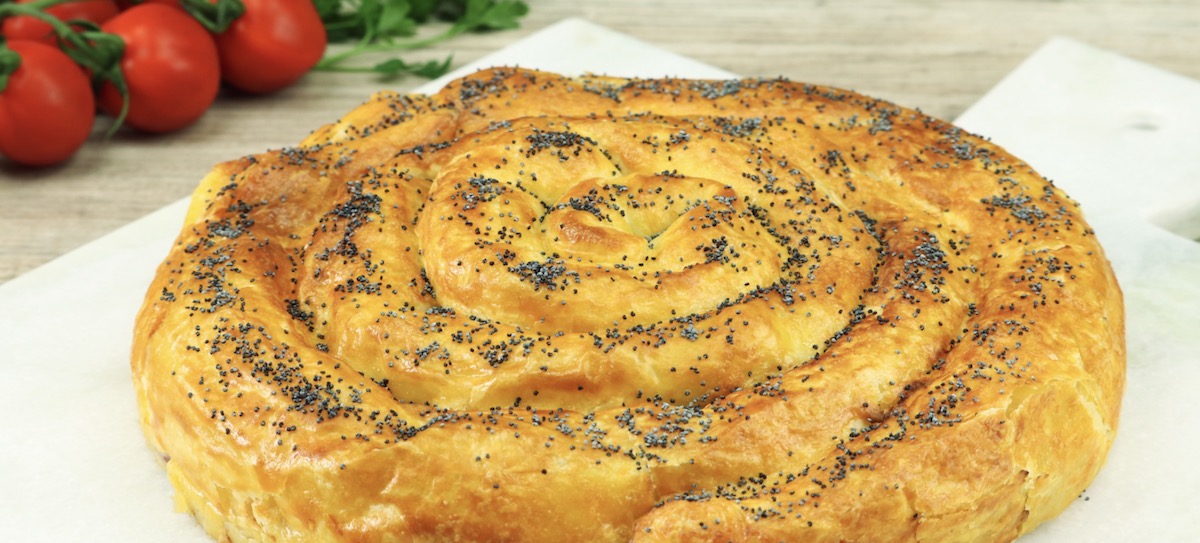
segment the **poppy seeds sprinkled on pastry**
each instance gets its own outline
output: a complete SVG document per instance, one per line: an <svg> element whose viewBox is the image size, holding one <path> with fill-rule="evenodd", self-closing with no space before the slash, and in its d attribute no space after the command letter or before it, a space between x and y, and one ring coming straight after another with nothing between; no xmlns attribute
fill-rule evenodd
<svg viewBox="0 0 1200 543"><path fill-rule="evenodd" d="M294 147L219 164L197 187L181 236L157 273L138 318L132 366L143 426L186 510L221 541L1011 541L1067 508L1100 470L1115 435L1125 377L1124 320L1120 288L1077 204L1023 162L983 139L909 109L847 91L774 79L715 81L564 76L520 69L492 69L465 76L430 97L382 93Z"/></svg>

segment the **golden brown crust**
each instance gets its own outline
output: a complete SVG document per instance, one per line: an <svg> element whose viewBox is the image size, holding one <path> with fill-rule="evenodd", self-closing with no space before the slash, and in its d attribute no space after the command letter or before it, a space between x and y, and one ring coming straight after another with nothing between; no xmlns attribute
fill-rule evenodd
<svg viewBox="0 0 1200 543"><path fill-rule="evenodd" d="M132 370L150 445L162 452L179 500L215 538L232 541L1002 541L1014 539L1064 509L1098 472L1115 434L1125 375L1122 297L1102 251L1073 201L1004 150L943 122L846 91L780 81L629 80L498 69L476 73L427 98L382 94L292 148L221 164L197 188L184 231L158 273L137 321Z"/></svg>

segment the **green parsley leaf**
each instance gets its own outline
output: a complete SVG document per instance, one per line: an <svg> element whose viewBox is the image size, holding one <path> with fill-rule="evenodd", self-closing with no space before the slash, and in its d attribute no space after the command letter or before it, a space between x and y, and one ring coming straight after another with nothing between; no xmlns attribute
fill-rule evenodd
<svg viewBox="0 0 1200 543"><path fill-rule="evenodd" d="M513 29L519 27L519 20L528 13L529 7L521 0L313 0L325 24L329 43L357 42L351 49L327 55L313 69L330 71L375 72L386 78L409 74L432 78L447 73L451 59L410 64L396 58L366 66L347 65L346 61L363 54L417 49L431 46L467 32ZM450 22L449 26L439 33L428 37L418 38L419 26L436 20Z"/></svg>

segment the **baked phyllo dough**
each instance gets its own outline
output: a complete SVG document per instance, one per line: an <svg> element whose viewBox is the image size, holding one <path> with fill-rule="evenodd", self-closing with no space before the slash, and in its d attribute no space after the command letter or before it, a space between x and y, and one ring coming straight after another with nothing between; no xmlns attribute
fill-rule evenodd
<svg viewBox="0 0 1200 543"><path fill-rule="evenodd" d="M142 425L177 491L177 503L219 541L556 541L1009 541L1066 509L1100 470L1117 428L1125 371L1123 298L1103 252L1076 203L1029 166L988 141L918 112L844 90L771 79L716 81L563 76L519 69L491 69L457 80L430 97L382 93L293 147L221 163L199 184L178 241L159 269L137 320L132 366Z"/></svg>

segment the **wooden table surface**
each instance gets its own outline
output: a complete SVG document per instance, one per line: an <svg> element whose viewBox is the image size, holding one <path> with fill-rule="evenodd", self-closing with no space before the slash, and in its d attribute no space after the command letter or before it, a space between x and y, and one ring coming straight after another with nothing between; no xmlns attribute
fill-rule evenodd
<svg viewBox="0 0 1200 543"><path fill-rule="evenodd" d="M438 58L453 52L455 66L464 64L567 17L579 16L661 47L745 76L775 76L854 89L953 120L1053 35L1065 36L1200 80L1200 0L1069 0L849 1L609 0L605 1L527 0L531 9L519 30L463 36L436 48L405 57L409 59ZM312 129L337 118L380 88L408 91L424 82L416 77L384 82L367 76L313 72L297 85L271 97L224 96L198 123L178 133L152 137L124 131L110 140L101 137L108 120L99 121L90 142L67 164L44 170L22 169L0 159L0 284L191 193L198 180L217 162L297 142Z"/></svg>

